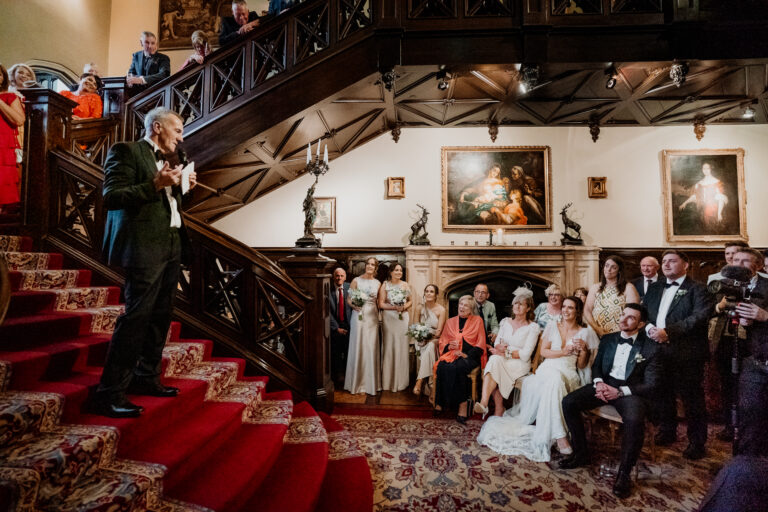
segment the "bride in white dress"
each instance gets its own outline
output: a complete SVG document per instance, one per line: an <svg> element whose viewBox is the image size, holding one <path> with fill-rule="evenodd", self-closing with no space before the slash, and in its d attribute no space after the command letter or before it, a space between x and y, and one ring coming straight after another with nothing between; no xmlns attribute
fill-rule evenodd
<svg viewBox="0 0 768 512"><path fill-rule="evenodd" d="M481 400L475 404L473 412L487 415L490 398L493 397L495 406L494 416L503 416L503 399L508 398L518 378L525 376L530 372L531 360L541 329L534 320L533 292L523 286L515 290L512 305L512 318L504 318L499 325L499 330L484 371L482 394Z"/></svg>
<svg viewBox="0 0 768 512"><path fill-rule="evenodd" d="M349 298L349 302L355 312L351 315L350 324L350 337L344 385L344 389L354 394L364 392L370 395L376 395L381 388L381 376L379 334L379 319L376 300L381 283L374 277L378 264L376 258L371 257L366 260L365 272L354 279L350 285L350 290L359 289L367 295L366 303L361 307L355 306Z"/></svg>
<svg viewBox="0 0 768 512"><path fill-rule="evenodd" d="M590 359L589 354L591 346L595 350L599 342L593 331L582 323L582 302L573 296L562 301L562 319L558 322L549 322L543 332L541 355L547 359L538 367L535 375L526 378L523 382L520 404L505 412L504 417L492 417L484 424L478 437L478 442L489 447L499 453L507 455L522 455L536 462L549 461L552 444L557 442L560 453L571 453L561 406L563 396L584 384L577 369L586 367Z"/></svg>

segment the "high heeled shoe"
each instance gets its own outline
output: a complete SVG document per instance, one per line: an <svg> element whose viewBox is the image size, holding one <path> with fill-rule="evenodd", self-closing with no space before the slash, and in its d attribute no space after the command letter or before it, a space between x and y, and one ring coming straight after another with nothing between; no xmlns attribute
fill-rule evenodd
<svg viewBox="0 0 768 512"><path fill-rule="evenodd" d="M485 419L489 412L489 407L487 406L483 406L483 404L477 401L474 405L474 410L473 408L474 413L481 414L483 420Z"/></svg>
<svg viewBox="0 0 768 512"><path fill-rule="evenodd" d="M422 384L421 386L420 383L415 385L412 391L413 393L416 397L420 397L422 393Z"/></svg>

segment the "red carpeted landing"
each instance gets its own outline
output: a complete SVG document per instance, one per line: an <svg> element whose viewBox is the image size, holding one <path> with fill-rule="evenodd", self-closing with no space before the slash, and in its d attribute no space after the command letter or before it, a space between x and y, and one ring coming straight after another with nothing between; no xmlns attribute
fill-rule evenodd
<svg viewBox="0 0 768 512"><path fill-rule="evenodd" d="M91 287L89 270L62 269L62 255L31 252L31 239L0 235L0 248L9 263L12 297L8 317L0 328L0 479L10 482L0 486L0 510L6 510L15 499L19 509L50 511L126 511L140 509L168 511L310 511L314 510L371 511L373 494L367 463L350 436L335 420L319 415L307 402L294 404L289 392L266 393L266 377L243 377L244 361L212 357L212 341L180 339L180 324L173 323L164 353L163 383L181 388L177 398L128 396L146 409L139 418L114 419L88 414L88 398L97 386L114 322L122 310L117 287Z"/></svg>

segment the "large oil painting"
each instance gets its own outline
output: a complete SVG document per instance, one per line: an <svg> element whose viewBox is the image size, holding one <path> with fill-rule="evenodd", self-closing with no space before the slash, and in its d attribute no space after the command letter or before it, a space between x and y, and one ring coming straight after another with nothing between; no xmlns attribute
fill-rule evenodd
<svg viewBox="0 0 768 512"><path fill-rule="evenodd" d="M714 150L704 149L700 150L663 150L662 174L664 197L664 209L667 238L668 242L721 242L747 239L743 157L744 149L724 149Z"/></svg>
<svg viewBox="0 0 768 512"><path fill-rule="evenodd" d="M546 146L513 146L509 147L442 147L442 222L444 230L472 232L501 228L507 231L546 231L552 229L552 193L551 189L550 148Z"/></svg>

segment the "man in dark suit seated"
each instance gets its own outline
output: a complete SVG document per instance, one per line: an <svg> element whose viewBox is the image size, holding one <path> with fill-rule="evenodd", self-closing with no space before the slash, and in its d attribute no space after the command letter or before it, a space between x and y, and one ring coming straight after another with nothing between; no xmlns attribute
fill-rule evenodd
<svg viewBox="0 0 768 512"><path fill-rule="evenodd" d="M254 11L249 11L246 0L233 0L232 7L233 17L223 17L219 35L219 45L223 46L235 41L238 37L246 34L252 31L260 23L258 14Z"/></svg>
<svg viewBox="0 0 768 512"><path fill-rule="evenodd" d="M170 75L170 60L168 56L158 52L157 41L156 36L151 32L145 31L141 33L140 42L143 50L132 54L132 61L126 79L126 83L132 96L137 94L157 83Z"/></svg>
<svg viewBox="0 0 768 512"><path fill-rule="evenodd" d="M103 248L107 262L125 269L125 312L118 317L108 351L107 358L93 405L94 413L114 417L132 417L140 415L143 409L127 400L126 393L167 397L176 396L178 388L164 386L160 381L162 353L169 328L182 257L189 253L189 246L180 211L182 166L170 167L165 155L174 153L183 136L182 119L173 111L161 107L149 111L144 120L146 136L141 141L130 143L116 143L110 150L106 159L103 191L104 205L108 211L105 228ZM190 188L196 184L196 176L194 172L189 175Z"/></svg>
<svg viewBox="0 0 768 512"><path fill-rule="evenodd" d="M613 405L622 418L624 430L621 448L621 460L613 490L614 494L621 498L629 497L631 490L631 471L635 464L643 445L646 417L650 401L656 396L661 378L661 352L659 346L642 331L648 319L647 309L642 305L631 303L624 307L619 324L621 331L604 336L601 340L596 358L592 367L593 384L586 385L565 396L562 403L565 421L571 434L573 453L559 463L560 468L567 469L588 465L590 460L581 412L607 404Z"/></svg>
<svg viewBox="0 0 768 512"><path fill-rule="evenodd" d="M637 290L640 298L642 299L650 286L658 280L658 271L660 267L657 259L652 256L645 256L640 263L641 276L633 280L632 283Z"/></svg>
<svg viewBox="0 0 768 512"><path fill-rule="evenodd" d="M348 304L349 290L349 285L346 281L346 273L344 269L339 267L333 271L333 282L330 293L330 302L331 350L331 371L333 380L340 390L343 386L349 341L350 317L353 308Z"/></svg>
<svg viewBox="0 0 768 512"><path fill-rule="evenodd" d="M659 428L656 437L656 444L664 446L674 443L677 438L677 419L676 396L680 395L687 420L688 445L682 453L685 458L696 460L705 456L705 445L707 438L707 417L703 387L704 367L709 357L707 333L708 320L714 308L714 299L703 285L687 277L689 259L681 250L666 250L662 258L662 271L665 277L649 288L643 300L649 312L649 320L646 331L650 338L663 346L664 376L663 390L657 402L656 420Z"/></svg>

